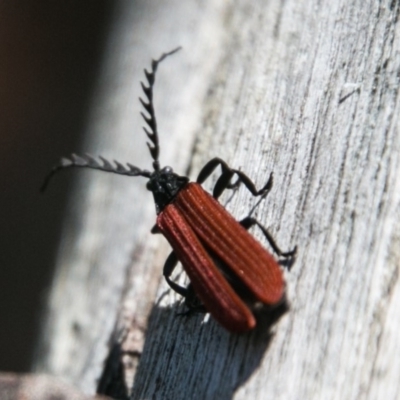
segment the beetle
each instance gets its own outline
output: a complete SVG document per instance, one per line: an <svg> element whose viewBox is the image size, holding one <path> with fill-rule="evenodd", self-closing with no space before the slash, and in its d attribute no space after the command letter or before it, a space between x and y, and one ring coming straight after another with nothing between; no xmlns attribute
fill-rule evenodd
<svg viewBox="0 0 400 400"><path fill-rule="evenodd" d="M293 261L298 247L288 252L281 251L268 231L250 214L241 221L236 221L217 200L225 190L235 188L242 184L254 195L264 199L272 187L273 179L272 172L265 186L258 190L249 177L239 170L230 168L226 162L219 158L212 159L201 169L196 182L189 182L188 178L174 173L171 167L160 167L159 158L160 147L153 101L153 89L158 65L167 57L177 52L180 47L169 52L164 53L156 60L152 60L150 72L144 69L147 84L141 84L146 100L139 99L146 113L141 114L147 125L144 130L150 142L147 143L152 159L153 171L143 170L128 163L124 165L116 161L113 163L100 156L96 158L88 154L80 156L73 154L68 158L62 158L46 177L41 189L43 192L53 175L61 170L74 167L87 168L129 176L141 176L148 179L146 188L153 193L157 216L156 224L151 233L163 233L173 250L166 260L163 270L163 274L169 286L184 298L189 313L195 311L208 312L227 330L238 333L245 332L255 327L256 321L254 310L257 305L278 306L285 298L285 284L281 267L275 259L247 230L253 226L258 226L277 255ZM190 280L188 287L181 286L172 280L171 276L179 260ZM211 196L200 186L214 171L219 166L222 172L216 183Z"/></svg>

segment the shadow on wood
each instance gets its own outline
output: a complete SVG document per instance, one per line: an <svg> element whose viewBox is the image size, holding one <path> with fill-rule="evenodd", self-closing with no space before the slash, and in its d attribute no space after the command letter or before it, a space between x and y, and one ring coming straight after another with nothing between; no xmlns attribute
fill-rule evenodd
<svg viewBox="0 0 400 400"><path fill-rule="evenodd" d="M182 399L190 397L191 399L216 398L224 400L231 399L238 387L244 384L259 366L273 338L272 326L290 309L286 298L279 306L268 310L264 309L256 311L257 325L253 331L242 335L231 334L210 318L203 323L203 314L171 318L171 313L178 314L179 303L170 308L155 306L149 318L149 328L142 354L128 354L140 361L131 389L126 387L126 377L122 357L127 354L122 350L123 344L116 342L112 345L98 388L98 394L103 394L123 400L145 398L167 398ZM165 329L155 329L164 325ZM201 376L198 371L205 371ZM172 319L172 324L168 325Z"/></svg>

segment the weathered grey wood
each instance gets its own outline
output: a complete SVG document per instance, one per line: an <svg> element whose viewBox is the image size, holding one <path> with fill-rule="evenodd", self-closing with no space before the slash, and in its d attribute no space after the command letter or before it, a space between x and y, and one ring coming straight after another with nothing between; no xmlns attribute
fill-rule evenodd
<svg viewBox="0 0 400 400"><path fill-rule="evenodd" d="M123 3L111 36L98 96L88 127L87 150L150 167L138 114L139 79L149 59L180 44L185 50L164 63L161 68L155 92L162 147L161 161L183 173L189 164L194 177L206 160L217 154L262 184L273 169L275 186L256 214L272 231L281 247L299 246L298 258L291 273L286 273L290 311L275 324L272 335L260 329L249 335L235 336L197 315L187 320L176 318L178 297L170 291L160 275L168 247L163 240L146 233L154 220L153 206L140 178L125 178L92 173L80 176L66 224L53 286L42 349L36 368L63 376L88 392L93 392L101 374L110 338L120 339L126 383L132 390L132 398L220 399L395 399L399 392L400 361L399 309L400 225L399 134L400 34L398 1L299 2L295 1L211 1L205 3L176 1ZM254 202L243 189L227 206L238 217L244 216Z"/></svg>

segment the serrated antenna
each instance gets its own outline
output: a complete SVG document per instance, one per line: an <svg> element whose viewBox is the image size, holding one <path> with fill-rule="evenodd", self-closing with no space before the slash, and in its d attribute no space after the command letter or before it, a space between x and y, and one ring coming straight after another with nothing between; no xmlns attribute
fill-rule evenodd
<svg viewBox="0 0 400 400"><path fill-rule="evenodd" d="M40 189L42 193L46 188L53 175L61 170L74 167L87 168L128 176L141 176L150 178L151 172L146 170L142 170L128 163L124 165L116 161L111 162L101 156L97 159L89 154L80 155L72 154L71 156L62 158L58 164L54 166L50 172L46 177Z"/></svg>
<svg viewBox="0 0 400 400"><path fill-rule="evenodd" d="M63 158L56 164L45 178L40 190L43 192L45 190L54 174L64 169L76 167L93 169L128 176L142 176L148 178L152 176L151 172L139 168L128 163L125 166L116 161L111 162L100 156L96 158L88 154L80 155L73 154L69 157ZM147 117L143 112L141 113L150 130L144 127L145 132L152 143L147 143L153 160L153 167L157 172L160 168L158 159L159 155L159 146L157 126L153 103L153 88L155 81L155 75L157 70L158 64L166 58L181 49L181 46L169 52L162 54L160 58L156 60L152 60L151 67L151 73L144 69L148 87L141 83L147 102L147 103L140 98L141 103L148 114Z"/></svg>
<svg viewBox="0 0 400 400"><path fill-rule="evenodd" d="M167 53L163 53L160 58L156 60L152 60L151 66L151 70L149 73L145 68L144 71L147 81L147 86L141 82L141 85L147 101L146 103L141 97L139 99L142 105L148 114L147 117L142 111L141 114L149 129L143 126L143 128L151 143L147 143L150 153L153 159L153 167L157 172L160 168L159 161L159 151L160 151L156 119L155 115L153 99L153 88L154 86L156 73L158 66L164 59L180 50L181 46Z"/></svg>

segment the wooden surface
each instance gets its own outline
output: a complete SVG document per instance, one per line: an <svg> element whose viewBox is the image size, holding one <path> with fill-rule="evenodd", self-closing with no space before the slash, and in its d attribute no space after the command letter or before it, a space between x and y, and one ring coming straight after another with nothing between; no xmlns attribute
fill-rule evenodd
<svg viewBox="0 0 400 400"><path fill-rule="evenodd" d="M156 216L151 196L145 189L144 179L119 177L93 172L77 173L77 184L68 211L35 369L63 377L88 393L94 393L98 384L101 392L123 398L129 391L132 399L395 399L400 391L400 316L399 268L400 264L400 129L399 116L400 52L399 1L298 2L294 1L181 1L153 1L121 2L105 56L104 67L89 121L86 145L81 150L151 168L139 114L140 81L150 59L181 44L183 50L160 66L155 92L161 144L161 162L194 178L206 160L218 155L234 167L243 169L260 187L274 170L274 189L255 214L271 231L284 250L298 244L298 258L290 273L285 273L290 310L269 331L262 326L249 335L232 335L201 315L186 320L175 315L184 308L162 279L162 266L169 249L163 238L149 235ZM243 188L227 205L236 217L244 217L254 202Z"/></svg>

